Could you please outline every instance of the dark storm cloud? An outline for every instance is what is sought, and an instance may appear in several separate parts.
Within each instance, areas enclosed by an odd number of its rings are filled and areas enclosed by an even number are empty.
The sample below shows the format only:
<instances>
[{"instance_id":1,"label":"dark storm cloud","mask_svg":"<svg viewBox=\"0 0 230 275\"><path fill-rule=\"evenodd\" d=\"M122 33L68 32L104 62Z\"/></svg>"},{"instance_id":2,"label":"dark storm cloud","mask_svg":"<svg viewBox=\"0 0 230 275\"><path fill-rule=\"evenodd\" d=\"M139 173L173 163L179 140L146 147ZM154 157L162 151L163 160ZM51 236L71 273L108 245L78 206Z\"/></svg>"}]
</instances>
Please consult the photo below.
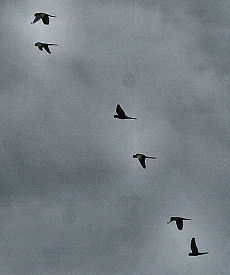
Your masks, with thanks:
<instances>
[{"instance_id":1,"label":"dark storm cloud","mask_svg":"<svg viewBox=\"0 0 230 275\"><path fill-rule=\"evenodd\" d=\"M230 7L228 1L167 1L145 0L109 1L41 1L35 5L29 1L23 3L11 2L2 2L1 15L1 110L0 131L1 135L0 196L2 274L171 274L227 274L229 267L228 259L229 249L226 245L229 239L229 123L229 39L228 35ZM196 236L199 249L211 252L207 257L192 259L188 258L190 239ZM41 11L57 15L49 27L39 23L30 25L34 13ZM169 217L174 215L185 216L192 219L181 233L175 227L165 224ZM117 104L121 104L128 114L138 117L136 121L115 121L113 115ZM136 152L157 156L156 160L149 162L145 171L132 157ZM51 55L38 50L33 44L38 41L56 43L61 46L54 48Z\"/></svg>"}]
</instances>

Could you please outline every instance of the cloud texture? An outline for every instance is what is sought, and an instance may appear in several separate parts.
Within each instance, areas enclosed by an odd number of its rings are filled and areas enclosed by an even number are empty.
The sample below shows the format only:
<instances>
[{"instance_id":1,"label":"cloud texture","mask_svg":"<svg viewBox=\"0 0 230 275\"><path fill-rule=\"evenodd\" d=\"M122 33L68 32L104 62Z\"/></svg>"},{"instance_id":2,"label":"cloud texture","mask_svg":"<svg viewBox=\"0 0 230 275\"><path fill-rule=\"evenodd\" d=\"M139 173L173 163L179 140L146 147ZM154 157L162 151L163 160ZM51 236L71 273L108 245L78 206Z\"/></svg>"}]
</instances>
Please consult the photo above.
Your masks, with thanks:
<instances>
[{"instance_id":1,"label":"cloud texture","mask_svg":"<svg viewBox=\"0 0 230 275\"><path fill-rule=\"evenodd\" d=\"M37 3L26 1L1 1L1 36L0 151L0 208L1 274L76 274L80 275L187 274L227 274L229 270L230 217L229 213L230 117L229 77L230 63L230 1L192 1L117 0L41 1ZM41 22L31 25L34 12L46 12L58 16L50 19L50 26L44 26ZM113 118L116 104L120 104L128 114L137 117L137 121L120 121ZM183 232L179 232L174 224L167 225L168 217L177 215L192 218L185 224ZM202 251L209 251L209 255L195 258L188 257L191 237L196 237L198 248ZM157 156L155 161L148 160L145 171L132 156L135 152ZM60 44L51 49L52 55L39 51L34 45L37 41Z\"/></svg>"}]
</instances>

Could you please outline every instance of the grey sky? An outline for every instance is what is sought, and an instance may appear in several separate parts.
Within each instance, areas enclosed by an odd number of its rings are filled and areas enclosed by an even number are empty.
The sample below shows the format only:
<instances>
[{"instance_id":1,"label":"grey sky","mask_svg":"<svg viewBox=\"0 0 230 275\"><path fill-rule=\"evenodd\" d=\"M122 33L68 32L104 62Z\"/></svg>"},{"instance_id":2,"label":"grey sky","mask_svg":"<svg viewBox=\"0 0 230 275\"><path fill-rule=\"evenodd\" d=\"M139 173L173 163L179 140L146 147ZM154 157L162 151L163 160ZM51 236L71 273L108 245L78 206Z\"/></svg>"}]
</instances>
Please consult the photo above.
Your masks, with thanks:
<instances>
[{"instance_id":1,"label":"grey sky","mask_svg":"<svg viewBox=\"0 0 230 275\"><path fill-rule=\"evenodd\" d=\"M230 208L229 202L230 190L229 180L230 176L230 111L229 83L230 57L230 2L222 0L217 1L135 0L93 0L61 1L43 0L38 3L33 1L1 1L0 20L1 47L0 142L0 241L1 265L0 274L56 274L99 275L212 274L229 274ZM34 12L45 12L58 16L50 19L50 26L44 26L41 21L31 26ZM121 121L113 118L116 104L120 104L129 116L138 117L137 121ZM195 237L200 251L209 251L209 255L198 257L188 257L191 237ZM192 219L185 223L183 232L179 232L173 223L167 225L170 216L183 216ZM158 157L155 161L148 160L146 170L131 156L137 152ZM36 41L61 45L51 48L52 55L40 51L34 45Z\"/></svg>"}]
</instances>

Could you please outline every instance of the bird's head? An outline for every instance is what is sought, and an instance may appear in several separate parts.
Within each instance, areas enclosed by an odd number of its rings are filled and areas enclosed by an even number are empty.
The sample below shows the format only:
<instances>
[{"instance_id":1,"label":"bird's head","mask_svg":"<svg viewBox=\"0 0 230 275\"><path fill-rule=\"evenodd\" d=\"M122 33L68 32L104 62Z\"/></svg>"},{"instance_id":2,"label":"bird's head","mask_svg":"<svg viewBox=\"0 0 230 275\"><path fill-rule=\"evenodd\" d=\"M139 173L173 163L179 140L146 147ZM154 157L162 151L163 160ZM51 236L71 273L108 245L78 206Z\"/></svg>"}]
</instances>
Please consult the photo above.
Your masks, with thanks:
<instances>
[{"instance_id":1,"label":"bird's head","mask_svg":"<svg viewBox=\"0 0 230 275\"><path fill-rule=\"evenodd\" d=\"M37 43L36 41L35 46L38 46L38 42Z\"/></svg>"},{"instance_id":2,"label":"bird's head","mask_svg":"<svg viewBox=\"0 0 230 275\"><path fill-rule=\"evenodd\" d=\"M137 156L135 155L133 155L133 158L137 158Z\"/></svg>"},{"instance_id":3,"label":"bird's head","mask_svg":"<svg viewBox=\"0 0 230 275\"><path fill-rule=\"evenodd\" d=\"M114 115L114 118L119 118L119 116L118 115Z\"/></svg>"},{"instance_id":4,"label":"bird's head","mask_svg":"<svg viewBox=\"0 0 230 275\"><path fill-rule=\"evenodd\" d=\"M167 223L169 224L170 223L174 220L175 217L170 217L170 219Z\"/></svg>"}]
</instances>

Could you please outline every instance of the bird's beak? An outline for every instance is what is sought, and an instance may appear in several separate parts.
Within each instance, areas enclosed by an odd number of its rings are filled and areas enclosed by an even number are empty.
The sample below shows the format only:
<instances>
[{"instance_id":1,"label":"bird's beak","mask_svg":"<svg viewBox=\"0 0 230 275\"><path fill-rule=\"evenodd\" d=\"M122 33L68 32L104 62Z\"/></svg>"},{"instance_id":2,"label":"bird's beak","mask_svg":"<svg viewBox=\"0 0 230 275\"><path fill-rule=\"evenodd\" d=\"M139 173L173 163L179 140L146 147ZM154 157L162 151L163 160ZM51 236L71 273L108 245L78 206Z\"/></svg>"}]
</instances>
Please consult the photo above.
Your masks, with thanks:
<instances>
[{"instance_id":1,"label":"bird's beak","mask_svg":"<svg viewBox=\"0 0 230 275\"><path fill-rule=\"evenodd\" d=\"M171 223L171 221L168 221L167 224Z\"/></svg>"}]
</instances>

